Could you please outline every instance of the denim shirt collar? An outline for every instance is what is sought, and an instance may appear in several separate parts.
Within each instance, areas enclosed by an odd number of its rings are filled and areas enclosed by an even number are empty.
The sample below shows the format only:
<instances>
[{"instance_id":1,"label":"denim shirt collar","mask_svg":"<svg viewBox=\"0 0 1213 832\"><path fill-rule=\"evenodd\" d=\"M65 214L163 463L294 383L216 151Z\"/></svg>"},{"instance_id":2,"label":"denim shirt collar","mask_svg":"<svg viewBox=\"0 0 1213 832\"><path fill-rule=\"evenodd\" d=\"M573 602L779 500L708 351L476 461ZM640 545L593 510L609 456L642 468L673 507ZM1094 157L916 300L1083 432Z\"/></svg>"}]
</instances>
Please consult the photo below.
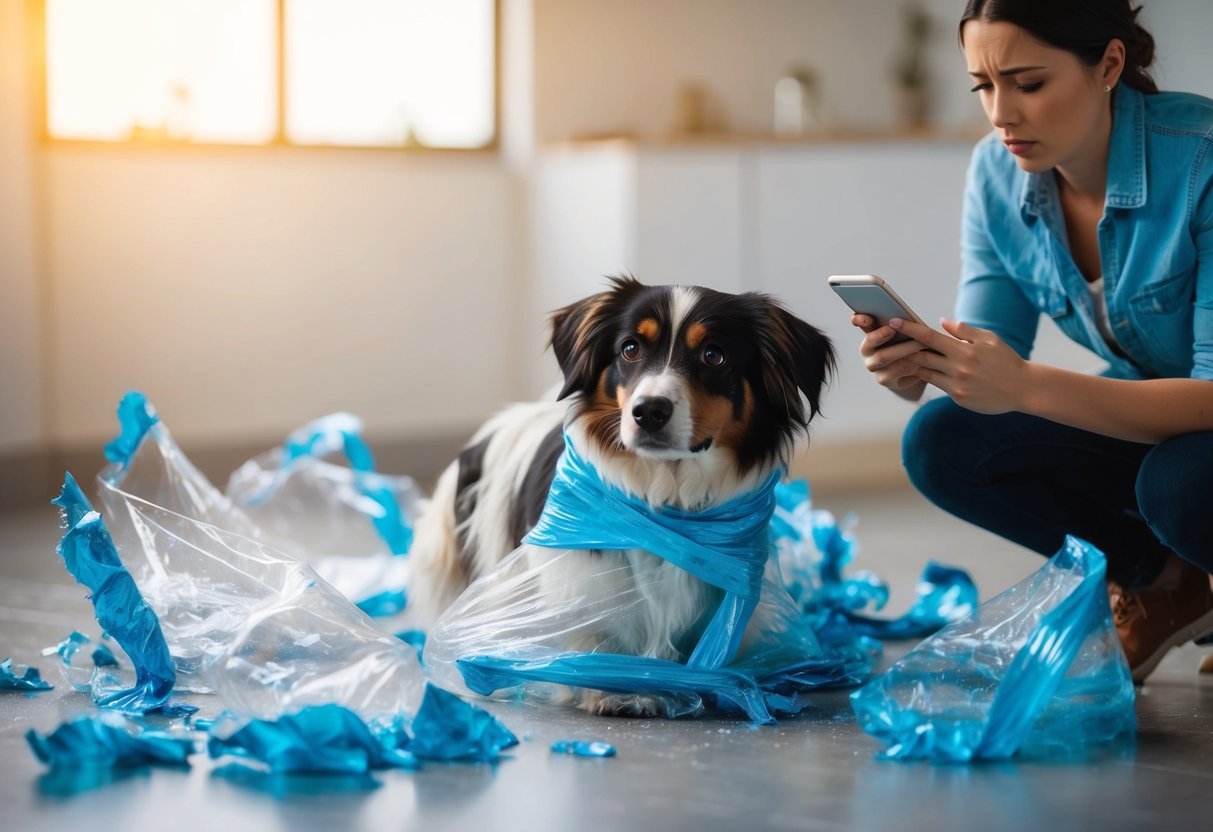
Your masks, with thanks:
<instances>
[{"instance_id":1,"label":"denim shirt collar","mask_svg":"<svg viewBox=\"0 0 1213 832\"><path fill-rule=\"evenodd\" d=\"M1115 208L1137 208L1146 204L1147 190L1145 147L1145 107L1143 94L1125 84L1119 84L1114 94L1113 115L1109 152L1105 206ZM1025 175L1021 193L1021 212L1025 219L1039 217L1057 204L1058 197L1055 178L1051 169L1043 173L1030 173Z\"/></svg>"}]
</instances>

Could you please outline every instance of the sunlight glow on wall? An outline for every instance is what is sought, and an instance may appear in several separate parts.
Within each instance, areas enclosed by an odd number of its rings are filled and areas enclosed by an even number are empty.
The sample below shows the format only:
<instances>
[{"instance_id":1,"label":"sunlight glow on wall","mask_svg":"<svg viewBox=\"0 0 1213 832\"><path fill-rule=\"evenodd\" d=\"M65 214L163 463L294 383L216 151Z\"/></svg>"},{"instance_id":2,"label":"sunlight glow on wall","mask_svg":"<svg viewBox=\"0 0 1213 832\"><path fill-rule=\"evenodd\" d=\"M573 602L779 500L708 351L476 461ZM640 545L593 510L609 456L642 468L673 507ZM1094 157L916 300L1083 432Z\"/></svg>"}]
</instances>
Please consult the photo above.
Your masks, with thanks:
<instances>
[{"instance_id":1,"label":"sunlight glow on wall","mask_svg":"<svg viewBox=\"0 0 1213 832\"><path fill-rule=\"evenodd\" d=\"M277 134L277 0L46 0L47 130L53 138L110 141L145 140L254 144L271 142ZM490 144L495 131L495 0L285 0L285 141L299 144L476 148Z\"/></svg>"},{"instance_id":2,"label":"sunlight glow on wall","mask_svg":"<svg viewBox=\"0 0 1213 832\"><path fill-rule=\"evenodd\" d=\"M296 143L405 145L415 142L426 146L479 147L492 141L494 129L494 0L346 0L286 0L287 139Z\"/></svg>"},{"instance_id":3,"label":"sunlight glow on wall","mask_svg":"<svg viewBox=\"0 0 1213 832\"><path fill-rule=\"evenodd\" d=\"M47 126L51 137L71 139L120 140L143 138L213 142L256 143L270 140L275 132L275 0L46 0L47 66Z\"/></svg>"}]
</instances>

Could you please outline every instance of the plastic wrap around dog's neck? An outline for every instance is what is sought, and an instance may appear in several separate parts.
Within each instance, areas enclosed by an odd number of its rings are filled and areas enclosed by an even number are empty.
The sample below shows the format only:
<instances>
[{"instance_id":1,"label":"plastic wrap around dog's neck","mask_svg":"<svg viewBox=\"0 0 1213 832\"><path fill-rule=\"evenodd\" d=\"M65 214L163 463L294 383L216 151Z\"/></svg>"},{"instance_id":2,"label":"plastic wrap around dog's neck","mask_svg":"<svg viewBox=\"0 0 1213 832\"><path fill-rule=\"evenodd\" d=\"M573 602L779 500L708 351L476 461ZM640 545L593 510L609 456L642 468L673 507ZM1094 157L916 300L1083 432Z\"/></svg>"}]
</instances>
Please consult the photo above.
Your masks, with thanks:
<instances>
[{"instance_id":1,"label":"plastic wrap around dog's neck","mask_svg":"<svg viewBox=\"0 0 1213 832\"><path fill-rule=\"evenodd\" d=\"M765 567L771 552L769 525L775 506L775 487L781 475L776 471L759 488L701 512L666 507L657 509L605 482L594 467L579 454L566 433L565 444L542 515L523 542L546 548L604 550L645 549L727 593L687 664L691 666L718 668L731 661L747 623L757 605Z\"/></svg>"}]
</instances>

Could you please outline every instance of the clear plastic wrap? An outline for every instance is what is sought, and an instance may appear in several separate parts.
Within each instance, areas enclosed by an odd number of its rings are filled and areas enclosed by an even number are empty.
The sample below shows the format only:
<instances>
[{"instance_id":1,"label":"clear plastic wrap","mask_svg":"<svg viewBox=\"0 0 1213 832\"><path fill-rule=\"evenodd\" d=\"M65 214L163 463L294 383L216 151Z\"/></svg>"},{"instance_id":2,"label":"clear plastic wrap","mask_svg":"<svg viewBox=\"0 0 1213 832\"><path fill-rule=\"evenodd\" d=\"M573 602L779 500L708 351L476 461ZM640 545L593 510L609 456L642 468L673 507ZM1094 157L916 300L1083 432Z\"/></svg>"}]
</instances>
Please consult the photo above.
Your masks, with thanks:
<instances>
[{"instance_id":1,"label":"clear plastic wrap","mask_svg":"<svg viewBox=\"0 0 1213 832\"><path fill-rule=\"evenodd\" d=\"M705 512L653 510L610 486L566 443L543 515L523 545L465 591L434 625L425 644L425 665L432 678L449 689L577 703L595 710L605 697L624 697L623 711L679 717L714 707L765 722L775 714L798 711L796 692L862 681L870 670L870 658L863 650L824 648L788 593L771 554L769 523L774 506L774 478L752 493Z\"/></svg>"},{"instance_id":2,"label":"clear plastic wrap","mask_svg":"<svg viewBox=\"0 0 1213 832\"><path fill-rule=\"evenodd\" d=\"M1072 754L1135 731L1134 690L1129 670L1114 628L1107 595L1105 556L1087 542L1069 536L1062 549L1037 572L978 608L972 615L939 631L901 659L890 670L851 695L860 726L887 745L884 756L896 759L927 758L940 763L1006 759L1018 753L1026 756Z\"/></svg>"},{"instance_id":3,"label":"clear plastic wrap","mask_svg":"<svg viewBox=\"0 0 1213 832\"><path fill-rule=\"evenodd\" d=\"M806 615L817 621L819 634L828 631L834 640L918 639L970 614L978 605L978 590L969 575L962 570L928 561L916 588L916 600L910 609L896 620L871 617L868 611L880 611L889 600L888 586L873 572L860 571L844 576L844 568L853 561L858 545L850 530L856 519L850 515L840 524L830 512L813 508L808 482L797 480L776 487L777 503L771 526L788 592Z\"/></svg>"},{"instance_id":4,"label":"clear plastic wrap","mask_svg":"<svg viewBox=\"0 0 1213 832\"><path fill-rule=\"evenodd\" d=\"M415 710L421 702L425 684L414 648L378 629L370 619L304 563L264 543L255 524L190 464L141 394L128 394L119 411L124 414L122 437L106 449L112 463L98 477L100 495L118 553L157 616L174 663L179 689L218 692L225 706L245 716L269 718L306 705L342 704L366 719Z\"/></svg>"},{"instance_id":5,"label":"clear plastic wrap","mask_svg":"<svg viewBox=\"0 0 1213 832\"><path fill-rule=\"evenodd\" d=\"M370 614L392 614L404 608L409 563L405 557L411 543L413 522L424 503L420 489L410 477L376 473L370 448L362 437L363 423L348 413L335 413L293 430L283 445L247 461L230 476L225 493L273 543L310 564L327 581ZM330 460L342 455L348 466Z\"/></svg>"}]
</instances>

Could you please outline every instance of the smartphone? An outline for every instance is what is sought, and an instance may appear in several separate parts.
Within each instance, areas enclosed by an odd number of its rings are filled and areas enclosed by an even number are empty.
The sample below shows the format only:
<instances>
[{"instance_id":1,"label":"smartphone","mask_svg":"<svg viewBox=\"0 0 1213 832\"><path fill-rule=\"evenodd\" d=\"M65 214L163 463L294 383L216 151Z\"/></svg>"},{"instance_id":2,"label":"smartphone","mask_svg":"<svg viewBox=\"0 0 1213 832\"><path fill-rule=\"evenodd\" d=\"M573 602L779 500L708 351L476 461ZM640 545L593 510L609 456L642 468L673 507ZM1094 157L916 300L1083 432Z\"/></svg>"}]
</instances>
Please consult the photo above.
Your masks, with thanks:
<instances>
[{"instance_id":1,"label":"smartphone","mask_svg":"<svg viewBox=\"0 0 1213 832\"><path fill-rule=\"evenodd\" d=\"M874 275L833 275L828 278L829 285L854 312L874 317L880 325L887 324L891 318L898 317L919 323L923 322L881 277ZM894 344L909 340L909 336L897 332L886 344Z\"/></svg>"}]
</instances>

